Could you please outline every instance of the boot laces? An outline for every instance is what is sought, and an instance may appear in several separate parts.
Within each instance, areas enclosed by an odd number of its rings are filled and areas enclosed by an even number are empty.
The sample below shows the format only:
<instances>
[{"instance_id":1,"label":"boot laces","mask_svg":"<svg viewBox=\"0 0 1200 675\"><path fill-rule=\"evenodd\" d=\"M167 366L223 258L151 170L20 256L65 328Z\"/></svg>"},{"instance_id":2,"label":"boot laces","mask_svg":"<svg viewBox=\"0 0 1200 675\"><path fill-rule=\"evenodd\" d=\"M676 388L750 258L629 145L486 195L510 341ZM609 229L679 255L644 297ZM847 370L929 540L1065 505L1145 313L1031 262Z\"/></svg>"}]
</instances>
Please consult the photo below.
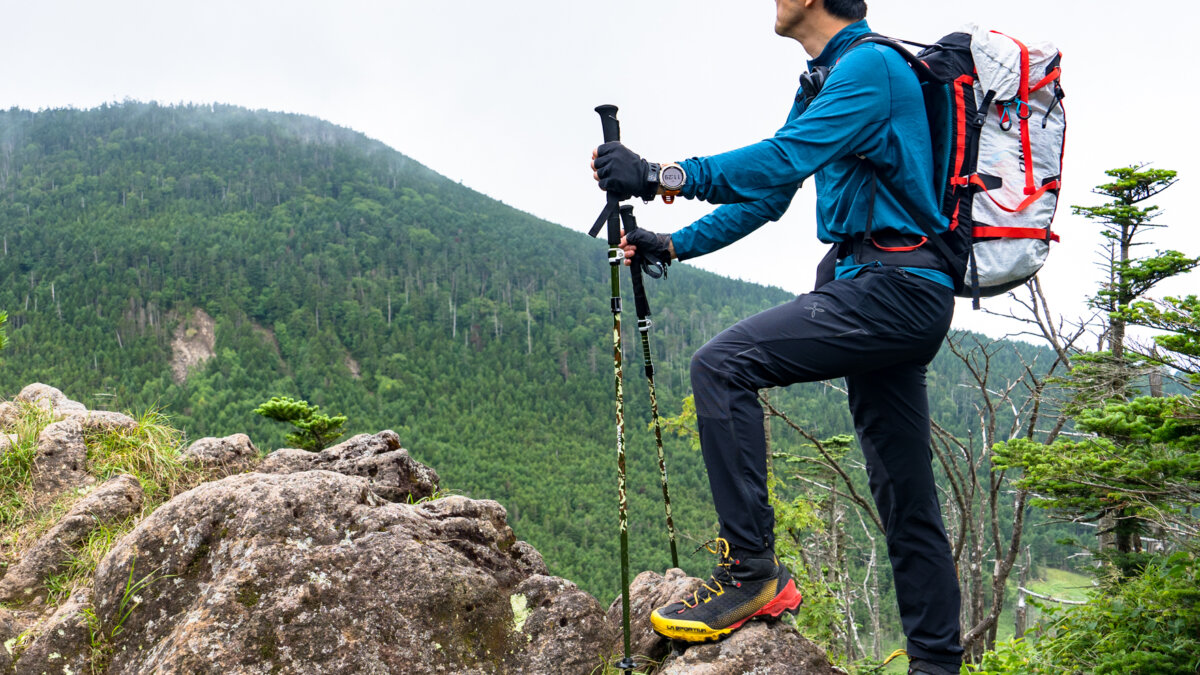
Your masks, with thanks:
<instances>
[{"instance_id":1,"label":"boot laces","mask_svg":"<svg viewBox=\"0 0 1200 675\"><path fill-rule=\"evenodd\" d=\"M708 602L713 597L722 595L725 591L726 584L737 587L741 585L732 575L731 566L740 562L732 557L731 546L725 538L717 538L706 543L701 547L718 556L717 567L708 580L702 584L700 589L694 592L690 599L684 597L683 602L687 608L693 608L703 602ZM700 593L704 593L703 598Z\"/></svg>"}]
</instances>

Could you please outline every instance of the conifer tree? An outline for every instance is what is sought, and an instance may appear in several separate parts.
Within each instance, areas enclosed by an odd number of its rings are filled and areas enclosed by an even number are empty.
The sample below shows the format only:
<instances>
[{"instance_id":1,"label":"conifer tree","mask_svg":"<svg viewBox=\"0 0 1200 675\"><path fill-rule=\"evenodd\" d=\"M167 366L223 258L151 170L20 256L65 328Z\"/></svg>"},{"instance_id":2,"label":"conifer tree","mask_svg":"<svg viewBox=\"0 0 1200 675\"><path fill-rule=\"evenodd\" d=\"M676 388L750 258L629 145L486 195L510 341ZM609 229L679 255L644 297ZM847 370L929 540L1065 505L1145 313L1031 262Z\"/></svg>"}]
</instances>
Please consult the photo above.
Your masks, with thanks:
<instances>
[{"instance_id":1,"label":"conifer tree","mask_svg":"<svg viewBox=\"0 0 1200 675\"><path fill-rule=\"evenodd\" d=\"M319 406L311 406L306 401L276 396L256 408L254 412L267 418L292 424L299 431L287 435L287 440L301 449L318 452L329 446L342 435L341 427L347 420L347 416L330 416L319 413Z\"/></svg>"},{"instance_id":2,"label":"conifer tree","mask_svg":"<svg viewBox=\"0 0 1200 675\"><path fill-rule=\"evenodd\" d=\"M1102 352L1086 357L1076 370L1076 382L1080 388L1077 403L1086 406L1089 402L1128 398L1130 382L1144 363L1136 352L1130 353L1125 329L1129 323L1153 324L1155 315L1142 299L1151 289L1162 281L1186 272L1200 264L1200 258L1190 258L1175 250L1160 251L1151 256L1136 257L1134 249L1148 243L1139 239L1148 232L1164 225L1153 222L1161 213L1156 205L1140 206L1176 183L1176 171L1149 168L1143 166L1126 166L1105 171L1114 180L1097 186L1094 192L1111 199L1099 206L1072 206L1073 213L1101 223L1101 234L1107 241L1100 264L1106 276L1090 305L1105 312L1106 324L1101 334ZM1139 301L1143 310L1135 311L1132 306Z\"/></svg>"},{"instance_id":3,"label":"conifer tree","mask_svg":"<svg viewBox=\"0 0 1200 675\"><path fill-rule=\"evenodd\" d=\"M998 468L1020 468L1024 473L1017 486L1040 496L1031 503L1052 509L1074 521L1100 521L1101 551L1125 573L1140 565L1141 538L1152 526L1188 538L1197 533L1191 512L1200 502L1200 464L1195 457L1200 441L1196 396L1136 397L1131 382L1149 360L1127 345L1126 328L1130 323L1168 329L1183 329L1155 341L1162 348L1178 347L1183 355L1198 353L1195 297L1169 300L1164 306L1145 297L1158 282L1193 270L1200 262L1177 251L1161 251L1153 256L1135 257L1132 248L1146 244L1137 237L1155 226L1158 206L1138 206L1174 184L1177 172L1130 166L1106 171L1114 180L1095 189L1113 200L1097 207L1073 207L1077 214L1102 223L1108 243L1104 265L1107 276L1091 303L1106 313L1101 335L1106 351L1076 357L1070 385L1076 389L1072 413L1077 429L1087 434L1080 440L1060 440L1048 446L1022 438L997 445L995 463ZM1149 358L1150 365L1173 362L1169 357Z\"/></svg>"}]
</instances>

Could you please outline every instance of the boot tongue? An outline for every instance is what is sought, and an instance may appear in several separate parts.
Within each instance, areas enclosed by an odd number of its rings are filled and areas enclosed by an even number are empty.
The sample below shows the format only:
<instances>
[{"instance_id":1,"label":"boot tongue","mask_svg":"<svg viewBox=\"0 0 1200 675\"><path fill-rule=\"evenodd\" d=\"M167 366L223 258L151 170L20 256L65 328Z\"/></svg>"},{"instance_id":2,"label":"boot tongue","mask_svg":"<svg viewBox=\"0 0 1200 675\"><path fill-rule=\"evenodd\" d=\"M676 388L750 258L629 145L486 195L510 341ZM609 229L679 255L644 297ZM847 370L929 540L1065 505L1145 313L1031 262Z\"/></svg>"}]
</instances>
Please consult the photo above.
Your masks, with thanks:
<instances>
[{"instance_id":1,"label":"boot tongue","mask_svg":"<svg viewBox=\"0 0 1200 675\"><path fill-rule=\"evenodd\" d=\"M773 552L769 551L754 552L734 549L731 553L731 564L729 568L730 573L736 580L745 581L764 580L776 575L776 562Z\"/></svg>"}]
</instances>

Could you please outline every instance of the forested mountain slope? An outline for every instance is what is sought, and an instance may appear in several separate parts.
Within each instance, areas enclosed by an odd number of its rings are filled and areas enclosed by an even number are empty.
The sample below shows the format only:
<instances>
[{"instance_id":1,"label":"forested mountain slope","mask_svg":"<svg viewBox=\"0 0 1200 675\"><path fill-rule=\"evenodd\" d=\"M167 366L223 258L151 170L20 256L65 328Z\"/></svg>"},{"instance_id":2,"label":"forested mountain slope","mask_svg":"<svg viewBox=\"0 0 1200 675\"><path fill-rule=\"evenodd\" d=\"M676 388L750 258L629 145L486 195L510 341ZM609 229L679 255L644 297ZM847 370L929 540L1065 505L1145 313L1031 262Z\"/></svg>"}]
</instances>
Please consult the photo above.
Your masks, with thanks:
<instances>
[{"instance_id":1,"label":"forested mountain slope","mask_svg":"<svg viewBox=\"0 0 1200 675\"><path fill-rule=\"evenodd\" d=\"M415 457L438 468L448 489L504 502L516 532L543 552L552 571L604 597L616 591L617 575L611 340L606 246L586 235L547 223L445 179L390 148L356 133L313 118L230 107L127 103L94 109L0 112L0 309L8 311L10 346L0 357L0 396L9 397L34 380L52 384L93 409L161 409L192 438L248 431L262 449L282 447L283 429L251 412L271 395L293 395L349 417L349 433L394 428ZM668 280L651 283L659 405L673 415L688 392L687 360L698 345L738 318L788 299L787 293L675 265ZM664 568L668 561L640 353L630 318L626 378L634 569ZM713 520L701 458L672 437L666 448L679 529L700 541L711 534ZM820 436L851 431L841 394L812 384L780 395L780 401ZM953 359L940 357L930 372L934 414L950 429L965 429L970 392L956 386L966 375ZM211 358L198 360L185 379L172 371L173 344L211 331ZM697 554L686 565L699 573L709 562Z\"/></svg>"}]
</instances>

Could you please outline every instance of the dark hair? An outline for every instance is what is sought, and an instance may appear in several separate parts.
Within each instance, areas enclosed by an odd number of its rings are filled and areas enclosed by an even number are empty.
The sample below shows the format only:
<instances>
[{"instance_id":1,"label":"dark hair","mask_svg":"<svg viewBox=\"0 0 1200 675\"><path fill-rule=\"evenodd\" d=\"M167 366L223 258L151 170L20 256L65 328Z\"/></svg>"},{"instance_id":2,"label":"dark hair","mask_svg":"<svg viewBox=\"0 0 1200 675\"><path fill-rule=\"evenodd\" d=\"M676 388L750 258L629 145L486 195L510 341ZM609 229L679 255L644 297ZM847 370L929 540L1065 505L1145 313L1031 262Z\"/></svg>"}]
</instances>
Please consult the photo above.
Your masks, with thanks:
<instances>
[{"instance_id":1,"label":"dark hair","mask_svg":"<svg viewBox=\"0 0 1200 675\"><path fill-rule=\"evenodd\" d=\"M862 19L866 16L867 10L867 5L865 0L824 0L823 4L826 11L830 14L839 18L858 21Z\"/></svg>"}]
</instances>

